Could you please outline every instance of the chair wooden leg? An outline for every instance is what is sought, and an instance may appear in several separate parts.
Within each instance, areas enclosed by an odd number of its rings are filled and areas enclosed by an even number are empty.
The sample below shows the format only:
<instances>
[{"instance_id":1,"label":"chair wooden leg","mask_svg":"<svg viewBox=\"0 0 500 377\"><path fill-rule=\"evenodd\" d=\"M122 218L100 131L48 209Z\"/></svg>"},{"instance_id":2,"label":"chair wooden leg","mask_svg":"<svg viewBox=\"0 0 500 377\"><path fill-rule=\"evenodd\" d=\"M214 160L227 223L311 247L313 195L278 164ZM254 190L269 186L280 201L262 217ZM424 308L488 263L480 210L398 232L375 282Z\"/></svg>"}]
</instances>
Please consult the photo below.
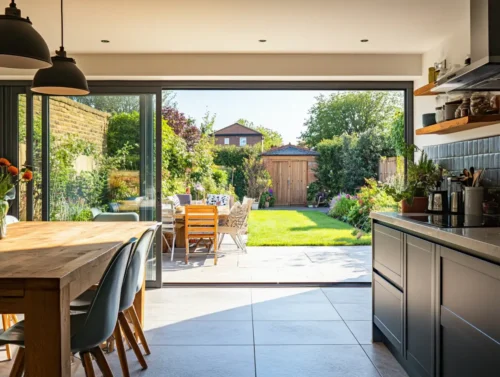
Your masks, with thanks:
<instances>
[{"instance_id":1,"label":"chair wooden leg","mask_svg":"<svg viewBox=\"0 0 500 377\"><path fill-rule=\"evenodd\" d=\"M216 267L218 260L217 252L218 250L217 234L215 234L215 238L213 239L214 255L214 264Z\"/></svg>"},{"instance_id":2,"label":"chair wooden leg","mask_svg":"<svg viewBox=\"0 0 500 377\"><path fill-rule=\"evenodd\" d=\"M102 350L100 347L95 347L95 348L91 350L92 356L93 354L99 367L103 375L103 377L113 377L113 374L106 359Z\"/></svg>"},{"instance_id":3,"label":"chair wooden leg","mask_svg":"<svg viewBox=\"0 0 500 377\"><path fill-rule=\"evenodd\" d=\"M4 331L8 329L10 326L10 322L9 315L5 314L2 314L2 323L3 329ZM12 359L11 355L11 351L9 343L5 345L6 351L7 360L11 360Z\"/></svg>"},{"instance_id":4,"label":"chair wooden leg","mask_svg":"<svg viewBox=\"0 0 500 377\"><path fill-rule=\"evenodd\" d=\"M123 312L120 312L118 318L122 329L125 335L128 339L137 358L143 369L147 369L148 367L147 363L141 351L128 322Z\"/></svg>"},{"instance_id":5,"label":"chair wooden leg","mask_svg":"<svg viewBox=\"0 0 500 377\"><path fill-rule=\"evenodd\" d=\"M96 377L95 374L94 368L93 368L91 356L89 352L81 352L80 354L82 362L86 377Z\"/></svg>"},{"instance_id":6,"label":"chair wooden leg","mask_svg":"<svg viewBox=\"0 0 500 377\"><path fill-rule=\"evenodd\" d=\"M186 244L185 249L186 247L185 256L185 263L188 264L189 260L189 239L187 236L185 240L185 246Z\"/></svg>"},{"instance_id":7,"label":"chair wooden leg","mask_svg":"<svg viewBox=\"0 0 500 377\"><path fill-rule=\"evenodd\" d=\"M221 233L223 234L219 234L219 242L218 247L220 248L224 238L225 234L226 233Z\"/></svg>"},{"instance_id":8,"label":"chair wooden leg","mask_svg":"<svg viewBox=\"0 0 500 377\"><path fill-rule=\"evenodd\" d=\"M10 373L8 377L22 377L24 370L25 355L25 351L24 347L19 347Z\"/></svg>"},{"instance_id":9,"label":"chair wooden leg","mask_svg":"<svg viewBox=\"0 0 500 377\"><path fill-rule=\"evenodd\" d=\"M175 247L176 235L175 231L173 234L172 247L171 261L173 261L174 257Z\"/></svg>"},{"instance_id":10,"label":"chair wooden leg","mask_svg":"<svg viewBox=\"0 0 500 377\"><path fill-rule=\"evenodd\" d=\"M12 326L13 325L17 324L19 322L18 318L16 314L13 314L9 315Z\"/></svg>"},{"instance_id":11,"label":"chair wooden leg","mask_svg":"<svg viewBox=\"0 0 500 377\"><path fill-rule=\"evenodd\" d=\"M127 310L132 320L132 322L134 326L137 337L138 336L145 351L146 355L150 355L151 354L149 346L137 314L135 309L133 305L131 308Z\"/></svg>"},{"instance_id":12,"label":"chair wooden leg","mask_svg":"<svg viewBox=\"0 0 500 377\"><path fill-rule=\"evenodd\" d=\"M117 351L121 367L123 374L124 377L130 377L130 374L127 361L122 335L118 321L117 323L114 332L114 336L116 344Z\"/></svg>"}]
</instances>

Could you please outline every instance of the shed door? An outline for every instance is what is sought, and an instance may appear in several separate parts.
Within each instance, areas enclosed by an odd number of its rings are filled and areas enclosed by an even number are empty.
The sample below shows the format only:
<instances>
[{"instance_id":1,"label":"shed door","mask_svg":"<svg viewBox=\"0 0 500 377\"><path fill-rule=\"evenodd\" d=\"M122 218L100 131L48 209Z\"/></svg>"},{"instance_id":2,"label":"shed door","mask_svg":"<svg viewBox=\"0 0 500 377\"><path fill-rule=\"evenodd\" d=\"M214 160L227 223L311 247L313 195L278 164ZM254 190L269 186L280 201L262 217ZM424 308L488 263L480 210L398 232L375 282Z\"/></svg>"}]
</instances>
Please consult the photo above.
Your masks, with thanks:
<instances>
[{"instance_id":1,"label":"shed door","mask_svg":"<svg viewBox=\"0 0 500 377\"><path fill-rule=\"evenodd\" d=\"M276 195L276 201L275 205L282 206L289 205L290 192L289 187L289 175L290 177L289 168L289 161L274 161L272 164L272 169L271 176L273 183L274 190Z\"/></svg>"},{"instance_id":2,"label":"shed door","mask_svg":"<svg viewBox=\"0 0 500 377\"><path fill-rule=\"evenodd\" d=\"M306 204L307 200L307 161L295 161L291 160L290 163L290 205L302 205Z\"/></svg>"}]
</instances>

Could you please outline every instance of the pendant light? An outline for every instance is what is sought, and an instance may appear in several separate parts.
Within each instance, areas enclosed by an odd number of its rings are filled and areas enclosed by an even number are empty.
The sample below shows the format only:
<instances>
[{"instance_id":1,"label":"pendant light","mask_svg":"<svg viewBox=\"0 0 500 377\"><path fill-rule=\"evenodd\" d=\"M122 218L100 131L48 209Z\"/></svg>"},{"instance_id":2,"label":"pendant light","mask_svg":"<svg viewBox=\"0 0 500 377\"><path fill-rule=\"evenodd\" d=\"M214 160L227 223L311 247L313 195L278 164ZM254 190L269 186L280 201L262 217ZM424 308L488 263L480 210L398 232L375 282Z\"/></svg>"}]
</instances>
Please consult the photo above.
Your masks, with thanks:
<instances>
[{"instance_id":1,"label":"pendant light","mask_svg":"<svg viewBox=\"0 0 500 377\"><path fill-rule=\"evenodd\" d=\"M63 0L61 0L61 47L52 58L53 67L45 69L40 69L35 75L33 81L31 90L37 93L49 95L72 96L87 95L89 92L87 81L84 75L76 65L75 60L67 56L64 47L64 31L63 8Z\"/></svg>"},{"instance_id":2,"label":"pendant light","mask_svg":"<svg viewBox=\"0 0 500 377\"><path fill-rule=\"evenodd\" d=\"M0 67L27 69L37 69L50 67L52 65L49 48L40 34L33 28L29 17L25 18L21 18L21 12L16 6L15 0L12 0L9 7L5 8L5 15L0 15Z\"/></svg>"}]
</instances>

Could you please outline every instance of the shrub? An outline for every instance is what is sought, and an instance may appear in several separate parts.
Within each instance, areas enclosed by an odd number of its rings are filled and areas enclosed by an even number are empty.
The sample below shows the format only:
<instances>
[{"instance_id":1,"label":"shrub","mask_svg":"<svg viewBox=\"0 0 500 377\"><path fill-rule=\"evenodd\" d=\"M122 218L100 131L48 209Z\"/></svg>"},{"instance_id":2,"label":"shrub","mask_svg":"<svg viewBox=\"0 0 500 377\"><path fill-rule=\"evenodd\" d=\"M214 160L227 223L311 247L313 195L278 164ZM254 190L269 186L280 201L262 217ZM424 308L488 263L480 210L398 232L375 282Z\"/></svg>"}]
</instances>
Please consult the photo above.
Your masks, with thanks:
<instances>
[{"instance_id":1,"label":"shrub","mask_svg":"<svg viewBox=\"0 0 500 377\"><path fill-rule=\"evenodd\" d=\"M347 222L347 217L350 212L351 208L357 204L357 198L348 194L340 194L332 200L333 204L329 212L329 215L334 218Z\"/></svg>"},{"instance_id":2,"label":"shrub","mask_svg":"<svg viewBox=\"0 0 500 377\"><path fill-rule=\"evenodd\" d=\"M269 191L263 193L261 196L259 204L259 208L265 208L265 203L267 202L269 203L269 207L274 207L275 201L276 197L275 199L274 193L272 189L267 190Z\"/></svg>"}]
</instances>

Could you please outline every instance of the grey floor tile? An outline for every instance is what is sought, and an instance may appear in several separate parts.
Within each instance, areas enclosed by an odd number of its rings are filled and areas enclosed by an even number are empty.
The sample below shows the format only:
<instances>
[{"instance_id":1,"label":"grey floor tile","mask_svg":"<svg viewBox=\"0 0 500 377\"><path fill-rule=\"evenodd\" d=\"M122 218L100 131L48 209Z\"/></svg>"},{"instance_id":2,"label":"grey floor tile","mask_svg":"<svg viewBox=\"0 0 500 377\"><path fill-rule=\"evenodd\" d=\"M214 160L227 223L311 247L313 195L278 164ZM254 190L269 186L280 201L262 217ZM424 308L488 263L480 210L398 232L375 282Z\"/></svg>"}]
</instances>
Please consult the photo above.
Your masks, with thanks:
<instances>
[{"instance_id":1,"label":"grey floor tile","mask_svg":"<svg viewBox=\"0 0 500 377\"><path fill-rule=\"evenodd\" d=\"M250 289L232 288L198 288L171 288L148 291L146 297L146 304L145 315L147 320L162 321L195 320L252 320L251 307L251 293Z\"/></svg>"},{"instance_id":2,"label":"grey floor tile","mask_svg":"<svg viewBox=\"0 0 500 377\"><path fill-rule=\"evenodd\" d=\"M316 303L327 303L329 302L325 297L320 288L288 288L285 287L281 288L252 288L252 303L266 302L279 299L282 302L297 302L305 304Z\"/></svg>"},{"instance_id":3,"label":"grey floor tile","mask_svg":"<svg viewBox=\"0 0 500 377\"><path fill-rule=\"evenodd\" d=\"M375 343L371 345L362 345L363 348L366 353L378 370L382 377L408 377L408 375L387 348L381 343Z\"/></svg>"},{"instance_id":4,"label":"grey floor tile","mask_svg":"<svg viewBox=\"0 0 500 377\"><path fill-rule=\"evenodd\" d=\"M253 327L251 321L181 321L183 322L157 323L148 324L149 329L145 332L150 345L253 345Z\"/></svg>"},{"instance_id":5,"label":"grey floor tile","mask_svg":"<svg viewBox=\"0 0 500 377\"><path fill-rule=\"evenodd\" d=\"M254 356L253 346L152 346L151 353L147 358L149 368L145 370L141 370L140 366L136 361L134 355L129 352L128 358L130 367L131 377L236 377L255 377ZM114 376L122 376L118 359L115 352L109 359Z\"/></svg>"},{"instance_id":6,"label":"grey floor tile","mask_svg":"<svg viewBox=\"0 0 500 377\"><path fill-rule=\"evenodd\" d=\"M371 304L372 295L372 291L371 287L363 288L322 288L323 291L332 304Z\"/></svg>"},{"instance_id":7,"label":"grey floor tile","mask_svg":"<svg viewBox=\"0 0 500 377\"><path fill-rule=\"evenodd\" d=\"M371 304L335 304L334 306L335 308L342 318L342 319L346 321L351 320L372 320L372 308Z\"/></svg>"},{"instance_id":8,"label":"grey floor tile","mask_svg":"<svg viewBox=\"0 0 500 377\"><path fill-rule=\"evenodd\" d=\"M350 330L354 335L359 343L363 345L367 345L372 344L372 321L345 321Z\"/></svg>"},{"instance_id":9,"label":"grey floor tile","mask_svg":"<svg viewBox=\"0 0 500 377\"><path fill-rule=\"evenodd\" d=\"M325 345L321 346L315 345L303 345L301 346L256 346L255 352L256 356L257 377L380 377L377 371L359 345Z\"/></svg>"},{"instance_id":10,"label":"grey floor tile","mask_svg":"<svg viewBox=\"0 0 500 377\"><path fill-rule=\"evenodd\" d=\"M333 344L349 344L353 345L358 343L343 321L254 321L255 344L260 345L290 345Z\"/></svg>"},{"instance_id":11,"label":"grey floor tile","mask_svg":"<svg viewBox=\"0 0 500 377\"><path fill-rule=\"evenodd\" d=\"M262 320L272 321L275 320L290 320L294 321L301 320L324 320L334 321L342 319L331 304L327 303L310 303L306 304L301 302L292 302L281 299L277 299L271 301L261 302L253 305L253 317L255 321Z\"/></svg>"}]
</instances>

